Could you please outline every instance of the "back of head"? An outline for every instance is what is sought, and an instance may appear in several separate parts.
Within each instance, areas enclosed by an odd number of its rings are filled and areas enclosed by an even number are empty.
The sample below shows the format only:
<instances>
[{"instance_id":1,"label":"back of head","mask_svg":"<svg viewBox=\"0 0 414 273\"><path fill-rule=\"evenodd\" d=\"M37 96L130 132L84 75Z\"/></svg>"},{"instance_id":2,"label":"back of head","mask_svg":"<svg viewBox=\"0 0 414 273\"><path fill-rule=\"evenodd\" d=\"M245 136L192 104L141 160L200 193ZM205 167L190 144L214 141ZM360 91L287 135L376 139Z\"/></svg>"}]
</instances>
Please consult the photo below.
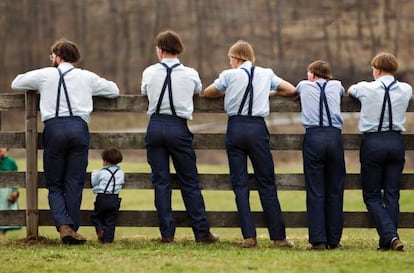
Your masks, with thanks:
<instances>
[{"instance_id":1,"label":"back of head","mask_svg":"<svg viewBox=\"0 0 414 273\"><path fill-rule=\"evenodd\" d=\"M179 35L175 32L171 30L165 30L167 31L160 32L157 36L154 41L155 46L159 47L158 48L171 54L177 55L183 52L184 48L184 45Z\"/></svg>"},{"instance_id":2,"label":"back of head","mask_svg":"<svg viewBox=\"0 0 414 273\"><path fill-rule=\"evenodd\" d=\"M395 74L398 69L398 61L396 57L392 54L390 53L385 52L377 54L371 61L371 66L381 71L388 73Z\"/></svg>"},{"instance_id":3,"label":"back of head","mask_svg":"<svg viewBox=\"0 0 414 273\"><path fill-rule=\"evenodd\" d=\"M255 60L254 52L253 48L248 42L241 40L240 40L231 46L228 52L228 56L231 57L239 59L245 61L249 61L253 63Z\"/></svg>"},{"instance_id":4,"label":"back of head","mask_svg":"<svg viewBox=\"0 0 414 273\"><path fill-rule=\"evenodd\" d=\"M331 68L328 62L322 61L323 60L318 60L313 62L308 66L307 71L313 73L316 77L320 78L327 79L327 80L332 79L332 75Z\"/></svg>"},{"instance_id":5,"label":"back of head","mask_svg":"<svg viewBox=\"0 0 414 273\"><path fill-rule=\"evenodd\" d=\"M119 149L112 147L108 147L110 148L106 148L102 153L102 159L110 163L111 164L115 165L121 162L122 162L123 158L122 154Z\"/></svg>"},{"instance_id":6,"label":"back of head","mask_svg":"<svg viewBox=\"0 0 414 273\"><path fill-rule=\"evenodd\" d=\"M74 43L65 39L60 39L53 44L51 48L51 52L55 54L61 58L66 62L74 63L80 60L80 53L77 45Z\"/></svg>"}]
</instances>

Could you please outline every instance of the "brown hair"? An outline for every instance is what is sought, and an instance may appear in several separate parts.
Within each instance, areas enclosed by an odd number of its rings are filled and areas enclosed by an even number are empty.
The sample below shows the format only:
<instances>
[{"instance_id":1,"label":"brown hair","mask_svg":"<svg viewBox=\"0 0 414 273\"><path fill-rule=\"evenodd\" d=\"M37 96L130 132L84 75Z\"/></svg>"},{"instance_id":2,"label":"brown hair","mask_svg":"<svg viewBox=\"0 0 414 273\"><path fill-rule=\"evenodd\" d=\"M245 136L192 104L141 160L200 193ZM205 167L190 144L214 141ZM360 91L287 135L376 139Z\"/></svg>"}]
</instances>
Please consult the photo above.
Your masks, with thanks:
<instances>
[{"instance_id":1,"label":"brown hair","mask_svg":"<svg viewBox=\"0 0 414 273\"><path fill-rule=\"evenodd\" d=\"M75 43L72 42L62 38L54 43L51 47L51 52L55 54L67 62L74 63L80 60L80 53L78 47Z\"/></svg>"},{"instance_id":2,"label":"brown hair","mask_svg":"<svg viewBox=\"0 0 414 273\"><path fill-rule=\"evenodd\" d=\"M254 52L253 48L248 42L241 40L239 40L229 48L228 55L228 56L246 61L254 62L255 60Z\"/></svg>"},{"instance_id":3,"label":"brown hair","mask_svg":"<svg viewBox=\"0 0 414 273\"><path fill-rule=\"evenodd\" d=\"M390 53L384 52L376 55L371 61L371 66L377 69L385 72L388 73L394 74L398 69L398 61L396 57L392 54Z\"/></svg>"},{"instance_id":4,"label":"brown hair","mask_svg":"<svg viewBox=\"0 0 414 273\"><path fill-rule=\"evenodd\" d=\"M332 79L332 75L331 68L328 62L326 62L321 60L317 60L308 65L307 70L307 71L312 73L316 76L320 78L327 79L327 80Z\"/></svg>"},{"instance_id":5,"label":"brown hair","mask_svg":"<svg viewBox=\"0 0 414 273\"><path fill-rule=\"evenodd\" d=\"M119 149L112 147L108 147L110 148L106 148L102 153L102 159L110 163L111 164L115 165L121 162L122 162L123 158L122 154Z\"/></svg>"},{"instance_id":6,"label":"brown hair","mask_svg":"<svg viewBox=\"0 0 414 273\"><path fill-rule=\"evenodd\" d=\"M183 52L184 50L184 45L179 35L175 32L171 30L165 30L167 31L160 32L157 36L154 41L155 46L171 54L173 54L177 55Z\"/></svg>"}]
</instances>

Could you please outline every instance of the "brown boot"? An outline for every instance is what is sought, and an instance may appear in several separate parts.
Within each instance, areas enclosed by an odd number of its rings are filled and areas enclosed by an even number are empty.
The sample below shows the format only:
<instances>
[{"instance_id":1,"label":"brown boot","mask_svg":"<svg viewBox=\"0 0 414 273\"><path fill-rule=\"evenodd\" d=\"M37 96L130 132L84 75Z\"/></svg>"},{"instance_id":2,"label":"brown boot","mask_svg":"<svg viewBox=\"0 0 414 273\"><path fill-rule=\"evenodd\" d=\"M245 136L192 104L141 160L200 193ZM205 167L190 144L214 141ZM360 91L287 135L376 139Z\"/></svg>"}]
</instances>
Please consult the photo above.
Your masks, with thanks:
<instances>
[{"instance_id":1,"label":"brown boot","mask_svg":"<svg viewBox=\"0 0 414 273\"><path fill-rule=\"evenodd\" d=\"M404 251L404 245L398 238L394 238L391 243L390 249L393 251L402 251L400 252Z\"/></svg>"},{"instance_id":2,"label":"brown boot","mask_svg":"<svg viewBox=\"0 0 414 273\"><path fill-rule=\"evenodd\" d=\"M197 243L214 243L218 241L219 239L220 238L216 235L212 233L209 233L206 237L202 238L196 240Z\"/></svg>"},{"instance_id":3,"label":"brown boot","mask_svg":"<svg viewBox=\"0 0 414 273\"><path fill-rule=\"evenodd\" d=\"M273 247L278 248L293 248L294 246L294 244L290 241L286 239L282 239L284 240L274 240L273 243Z\"/></svg>"},{"instance_id":4,"label":"brown boot","mask_svg":"<svg viewBox=\"0 0 414 273\"><path fill-rule=\"evenodd\" d=\"M86 239L79 234L74 231L73 230L69 225L61 225L59 228L60 236L62 243L65 244L73 245L82 244L86 242Z\"/></svg>"},{"instance_id":5,"label":"brown boot","mask_svg":"<svg viewBox=\"0 0 414 273\"><path fill-rule=\"evenodd\" d=\"M104 230L102 229L101 229L97 231L97 236L99 241L102 242L104 234Z\"/></svg>"},{"instance_id":6,"label":"brown boot","mask_svg":"<svg viewBox=\"0 0 414 273\"><path fill-rule=\"evenodd\" d=\"M258 243L256 237L249 237L251 238L247 238L243 240L242 247L245 248L254 248L258 246Z\"/></svg>"}]
</instances>

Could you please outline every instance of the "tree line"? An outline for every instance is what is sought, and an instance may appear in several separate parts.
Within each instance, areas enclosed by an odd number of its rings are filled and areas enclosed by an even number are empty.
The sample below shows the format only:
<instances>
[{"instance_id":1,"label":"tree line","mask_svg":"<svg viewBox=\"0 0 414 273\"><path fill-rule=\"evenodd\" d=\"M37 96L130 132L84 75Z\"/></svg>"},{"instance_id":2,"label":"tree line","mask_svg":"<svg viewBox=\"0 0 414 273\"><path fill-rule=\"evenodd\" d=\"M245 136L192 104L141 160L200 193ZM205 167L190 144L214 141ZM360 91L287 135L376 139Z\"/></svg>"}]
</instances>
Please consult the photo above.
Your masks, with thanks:
<instances>
[{"instance_id":1,"label":"tree line","mask_svg":"<svg viewBox=\"0 0 414 273\"><path fill-rule=\"evenodd\" d=\"M91 70L102 76L117 82L124 94L137 94L140 89L141 73L145 67L157 61L153 43L154 36L163 29L170 28L181 34L186 48L180 59L185 64L198 70L205 86L212 82L221 70L229 68L227 54L228 47L239 39L248 40L254 47L257 65L271 68L280 76L295 84L306 76L306 65L316 59L323 59L331 63L335 78L341 79L345 86L360 80L371 80L369 62L373 55L381 51L393 52L400 60L399 80L413 82L414 65L410 62L413 55L412 41L414 36L414 0L338 0L310 2L306 0L208 0L120 0L1 0L0 6L0 82L3 92L10 92L10 83L16 74L32 69L49 65L50 46L55 40L64 37L78 43L82 58L78 66Z\"/></svg>"}]
</instances>

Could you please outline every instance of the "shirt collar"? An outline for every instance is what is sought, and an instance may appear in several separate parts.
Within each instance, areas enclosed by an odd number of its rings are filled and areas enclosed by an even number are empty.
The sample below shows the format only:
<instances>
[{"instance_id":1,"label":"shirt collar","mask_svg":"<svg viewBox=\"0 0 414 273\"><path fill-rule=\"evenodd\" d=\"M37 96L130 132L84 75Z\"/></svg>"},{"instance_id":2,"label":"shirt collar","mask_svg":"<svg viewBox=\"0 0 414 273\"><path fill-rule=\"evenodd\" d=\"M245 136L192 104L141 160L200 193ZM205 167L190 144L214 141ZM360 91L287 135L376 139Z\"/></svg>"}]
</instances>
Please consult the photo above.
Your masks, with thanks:
<instances>
[{"instance_id":1,"label":"shirt collar","mask_svg":"<svg viewBox=\"0 0 414 273\"><path fill-rule=\"evenodd\" d=\"M164 63L168 65L169 66L171 66L177 63L181 63L180 62L178 58L163 58L161 61L161 63Z\"/></svg>"},{"instance_id":2,"label":"shirt collar","mask_svg":"<svg viewBox=\"0 0 414 273\"><path fill-rule=\"evenodd\" d=\"M59 68L63 71L67 71L67 70L72 68L74 67L73 64L72 64L68 62L64 62L62 63L57 67Z\"/></svg>"}]
</instances>

